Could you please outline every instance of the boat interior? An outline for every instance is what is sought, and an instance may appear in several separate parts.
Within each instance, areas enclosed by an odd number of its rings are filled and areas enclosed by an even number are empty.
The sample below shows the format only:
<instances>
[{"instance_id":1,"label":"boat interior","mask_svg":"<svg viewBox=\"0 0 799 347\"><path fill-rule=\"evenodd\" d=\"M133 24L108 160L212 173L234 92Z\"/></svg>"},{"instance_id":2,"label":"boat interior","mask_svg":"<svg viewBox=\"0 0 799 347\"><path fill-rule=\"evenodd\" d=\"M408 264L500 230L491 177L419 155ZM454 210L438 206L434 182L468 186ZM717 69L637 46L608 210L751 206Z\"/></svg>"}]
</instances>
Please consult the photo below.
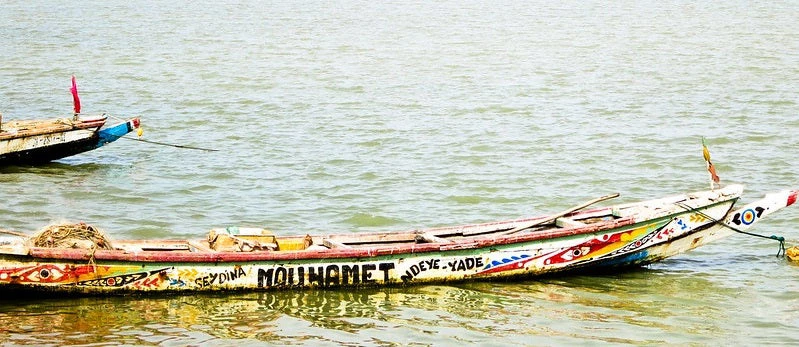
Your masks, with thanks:
<instances>
[{"instance_id":1,"label":"boat interior","mask_svg":"<svg viewBox=\"0 0 799 347\"><path fill-rule=\"evenodd\" d=\"M77 119L69 118L62 118L42 120L17 120L0 123L0 140L48 134L63 132L71 130L101 128L108 118L104 114L99 116L79 117Z\"/></svg>"},{"instance_id":2,"label":"boat interior","mask_svg":"<svg viewBox=\"0 0 799 347\"><path fill-rule=\"evenodd\" d=\"M573 216L545 217L481 224L395 232L376 232L328 235L292 235L280 236L267 229L259 228L217 228L210 230L206 240L122 241L114 241L114 248L130 252L149 251L193 252L228 252L289 251L366 248L380 246L389 246L419 244L455 245L469 241L518 234L585 227L591 224L615 220L621 217L613 215L611 209L604 209L589 213L583 213Z\"/></svg>"},{"instance_id":3,"label":"boat interior","mask_svg":"<svg viewBox=\"0 0 799 347\"><path fill-rule=\"evenodd\" d=\"M544 237L554 237L593 232L622 219L630 221L645 210L649 218L658 214L668 214L685 211L685 205L704 204L722 199L738 199L741 187L734 187L730 192L716 191L711 194L685 194L660 199L589 209L584 208L599 201L615 198L618 194L601 197L552 215L487 223L402 231L349 233L324 235L320 234L279 235L267 229L242 227L215 228L210 230L205 239L179 240L106 240L104 235L93 227L82 224L48 226L53 233L49 235L42 235L45 230L30 238L18 237L17 241L0 244L0 251L8 253L10 247L23 242L24 247L12 253L25 254L27 247L94 249L118 250L131 253L148 252L201 253L230 252L282 252L356 249L433 244L452 248L481 241L532 235ZM80 239L53 240L56 235L79 235ZM76 231L67 233L66 229Z\"/></svg>"}]
</instances>

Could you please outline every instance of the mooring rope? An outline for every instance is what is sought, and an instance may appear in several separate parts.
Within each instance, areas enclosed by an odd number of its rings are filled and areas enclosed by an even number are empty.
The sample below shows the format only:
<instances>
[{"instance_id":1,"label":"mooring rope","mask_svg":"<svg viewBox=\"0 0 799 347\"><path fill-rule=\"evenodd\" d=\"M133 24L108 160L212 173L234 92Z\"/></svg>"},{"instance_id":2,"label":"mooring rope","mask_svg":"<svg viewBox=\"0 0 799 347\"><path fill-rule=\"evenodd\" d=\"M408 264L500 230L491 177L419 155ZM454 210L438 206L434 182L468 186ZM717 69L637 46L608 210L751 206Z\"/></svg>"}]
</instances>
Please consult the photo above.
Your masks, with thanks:
<instances>
[{"instance_id":1,"label":"mooring rope","mask_svg":"<svg viewBox=\"0 0 799 347\"><path fill-rule=\"evenodd\" d=\"M220 150L199 147L193 146L182 145L160 142L142 139L141 137L135 138L125 137L125 135L119 136L113 135L109 135L116 138L115 140L120 138L128 140L132 140L158 145L187 149L199 150L213 152ZM107 113L103 113L104 116L120 121L126 121L128 120Z\"/></svg>"},{"instance_id":2,"label":"mooring rope","mask_svg":"<svg viewBox=\"0 0 799 347\"><path fill-rule=\"evenodd\" d=\"M147 140L140 138L135 138L127 137L124 135L120 136L114 135L107 135L110 136L115 137L115 140L122 139L141 142L158 145L167 146L185 149L189 149L206 151L213 152L219 151L220 150L192 146L173 144Z\"/></svg>"},{"instance_id":3,"label":"mooring rope","mask_svg":"<svg viewBox=\"0 0 799 347\"><path fill-rule=\"evenodd\" d=\"M213 152L220 151L215 149L204 148L192 146L173 144L154 141L147 140L139 138L134 138L119 136L115 137L128 140L137 141L158 145L167 146L185 149L189 149L206 151Z\"/></svg>"},{"instance_id":4,"label":"mooring rope","mask_svg":"<svg viewBox=\"0 0 799 347\"><path fill-rule=\"evenodd\" d=\"M785 256L786 249L785 246L785 237L773 235L769 236L753 233L738 229L711 216L696 208L687 205L681 202L675 202L675 206L676 205L685 209L689 212L694 212L708 219L717 224L721 224L721 225L730 229L736 232L751 236L774 240L779 242L779 247L776 257Z\"/></svg>"}]
</instances>

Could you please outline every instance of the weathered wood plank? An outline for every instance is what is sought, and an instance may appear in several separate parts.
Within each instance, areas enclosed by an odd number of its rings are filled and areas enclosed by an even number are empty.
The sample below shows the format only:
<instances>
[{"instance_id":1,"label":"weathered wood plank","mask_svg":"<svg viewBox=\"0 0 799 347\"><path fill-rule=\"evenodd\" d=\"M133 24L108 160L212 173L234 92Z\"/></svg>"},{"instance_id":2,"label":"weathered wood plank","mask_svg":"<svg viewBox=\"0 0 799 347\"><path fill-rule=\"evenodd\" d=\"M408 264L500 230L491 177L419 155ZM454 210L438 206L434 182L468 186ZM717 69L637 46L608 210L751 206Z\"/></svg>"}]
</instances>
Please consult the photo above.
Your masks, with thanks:
<instances>
[{"instance_id":1,"label":"weathered wood plank","mask_svg":"<svg viewBox=\"0 0 799 347\"><path fill-rule=\"evenodd\" d=\"M207 242L208 241L199 241L191 240L187 242L189 243L188 244L199 252L214 252L214 250L210 248L210 247Z\"/></svg>"},{"instance_id":2,"label":"weathered wood plank","mask_svg":"<svg viewBox=\"0 0 799 347\"><path fill-rule=\"evenodd\" d=\"M179 244L146 244L141 246L142 251L183 251L181 250L189 251L190 247L188 243L183 243Z\"/></svg>"},{"instance_id":3,"label":"weathered wood plank","mask_svg":"<svg viewBox=\"0 0 799 347\"><path fill-rule=\"evenodd\" d=\"M323 241L323 245L327 247L332 249L335 248L352 248L352 247L343 243L334 240L328 239L324 239Z\"/></svg>"},{"instance_id":4,"label":"weathered wood plank","mask_svg":"<svg viewBox=\"0 0 799 347\"><path fill-rule=\"evenodd\" d=\"M3 123L0 132L0 140L19 138L30 136L57 133L79 129L90 129L102 127L104 125L107 118L103 116L80 119L76 121L67 118L46 120L23 120L11 121Z\"/></svg>"},{"instance_id":5,"label":"weathered wood plank","mask_svg":"<svg viewBox=\"0 0 799 347\"><path fill-rule=\"evenodd\" d=\"M442 238L432 234L426 233L416 234L416 240L417 242L438 243L452 243L453 241L449 239Z\"/></svg>"},{"instance_id":6,"label":"weathered wood plank","mask_svg":"<svg viewBox=\"0 0 799 347\"><path fill-rule=\"evenodd\" d=\"M573 228L586 226L587 224L568 218L564 217L560 217L555 220L555 223L557 227L564 228Z\"/></svg>"},{"instance_id":7,"label":"weathered wood plank","mask_svg":"<svg viewBox=\"0 0 799 347\"><path fill-rule=\"evenodd\" d=\"M415 242L415 235L418 233L412 232L404 232L402 233L385 233L366 235L355 235L351 236L347 235L331 235L327 237L327 239L349 244L371 244L392 243L411 242Z\"/></svg>"}]
</instances>

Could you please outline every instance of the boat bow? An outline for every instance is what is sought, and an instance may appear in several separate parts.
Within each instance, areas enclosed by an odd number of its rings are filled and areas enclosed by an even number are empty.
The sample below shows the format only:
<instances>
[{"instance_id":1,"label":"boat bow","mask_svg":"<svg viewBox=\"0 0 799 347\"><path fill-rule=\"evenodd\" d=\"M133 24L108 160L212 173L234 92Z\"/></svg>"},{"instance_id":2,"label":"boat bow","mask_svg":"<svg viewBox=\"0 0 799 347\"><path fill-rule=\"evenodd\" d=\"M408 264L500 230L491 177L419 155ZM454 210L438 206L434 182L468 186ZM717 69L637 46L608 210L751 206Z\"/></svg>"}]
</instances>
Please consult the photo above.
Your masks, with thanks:
<instances>
[{"instance_id":1,"label":"boat bow","mask_svg":"<svg viewBox=\"0 0 799 347\"><path fill-rule=\"evenodd\" d=\"M799 190L784 190L767 194L762 198L749 203L739 208L729 210L726 214L719 218L700 212L695 214L710 221L702 227L696 228L696 232L690 233L670 242L657 245L646 250L646 260L637 262L639 264L649 264L691 250L729 236L737 232L745 232L765 217L795 203L799 194Z\"/></svg>"},{"instance_id":2,"label":"boat bow","mask_svg":"<svg viewBox=\"0 0 799 347\"><path fill-rule=\"evenodd\" d=\"M131 132L136 129L140 128L140 118L136 117L129 120L123 123L120 123L113 126L102 129L98 132L99 140L97 144L96 143L96 148L102 147L104 145L113 142Z\"/></svg>"},{"instance_id":3,"label":"boat bow","mask_svg":"<svg viewBox=\"0 0 799 347\"><path fill-rule=\"evenodd\" d=\"M744 231L752 226L763 218L783 208L793 205L797 200L799 194L799 190L785 190L768 194L764 197L735 210L729 212L723 222L723 225L735 230Z\"/></svg>"}]
</instances>

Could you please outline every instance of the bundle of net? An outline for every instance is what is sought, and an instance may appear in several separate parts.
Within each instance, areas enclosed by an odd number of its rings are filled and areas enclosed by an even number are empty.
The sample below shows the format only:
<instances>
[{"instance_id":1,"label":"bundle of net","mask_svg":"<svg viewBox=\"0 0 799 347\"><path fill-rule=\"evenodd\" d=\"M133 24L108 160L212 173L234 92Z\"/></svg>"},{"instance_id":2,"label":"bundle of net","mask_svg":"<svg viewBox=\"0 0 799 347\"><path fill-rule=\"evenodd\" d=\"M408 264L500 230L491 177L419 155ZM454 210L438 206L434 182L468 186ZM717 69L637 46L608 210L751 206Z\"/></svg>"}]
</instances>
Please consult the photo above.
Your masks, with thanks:
<instances>
[{"instance_id":1,"label":"bundle of net","mask_svg":"<svg viewBox=\"0 0 799 347\"><path fill-rule=\"evenodd\" d=\"M54 224L46 227L31 237L33 247L60 248L101 249L113 249L111 244L102 231L90 225L81 222L76 224Z\"/></svg>"}]
</instances>

